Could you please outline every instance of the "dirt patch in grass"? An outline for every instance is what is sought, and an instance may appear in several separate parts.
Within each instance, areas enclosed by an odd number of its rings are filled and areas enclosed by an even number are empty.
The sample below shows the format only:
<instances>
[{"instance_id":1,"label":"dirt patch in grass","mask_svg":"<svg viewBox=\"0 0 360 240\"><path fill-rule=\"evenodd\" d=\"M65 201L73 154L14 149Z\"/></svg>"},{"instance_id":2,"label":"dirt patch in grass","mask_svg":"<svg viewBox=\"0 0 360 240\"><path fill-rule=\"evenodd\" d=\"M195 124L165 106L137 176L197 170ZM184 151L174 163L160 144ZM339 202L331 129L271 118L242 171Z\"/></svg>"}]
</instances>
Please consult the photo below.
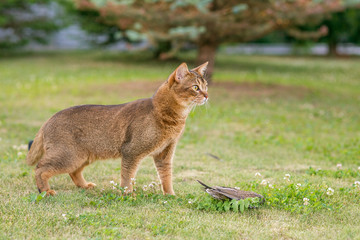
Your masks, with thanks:
<instances>
[{"instance_id":1,"label":"dirt patch in grass","mask_svg":"<svg viewBox=\"0 0 360 240\"><path fill-rule=\"evenodd\" d=\"M278 96L289 97L296 97L301 98L310 93L310 90L304 87L280 85L278 84L253 83L245 82L240 83L232 82L215 82L209 86L210 94L216 97L221 97L221 96L234 98L245 97L274 97ZM92 91L98 91L110 94L117 93L121 96L127 97L136 96L151 96L159 87L163 82L124 82L126 83L113 84L99 85L93 86Z\"/></svg>"},{"instance_id":2,"label":"dirt patch in grass","mask_svg":"<svg viewBox=\"0 0 360 240\"><path fill-rule=\"evenodd\" d=\"M231 98L248 97L275 97L279 96L284 97L294 97L301 98L310 93L310 91L308 88L297 86L289 86L277 84L254 83L246 82L239 83L231 82L214 82L210 87L210 91L214 92L216 97L218 94L222 95L226 95Z\"/></svg>"}]
</instances>

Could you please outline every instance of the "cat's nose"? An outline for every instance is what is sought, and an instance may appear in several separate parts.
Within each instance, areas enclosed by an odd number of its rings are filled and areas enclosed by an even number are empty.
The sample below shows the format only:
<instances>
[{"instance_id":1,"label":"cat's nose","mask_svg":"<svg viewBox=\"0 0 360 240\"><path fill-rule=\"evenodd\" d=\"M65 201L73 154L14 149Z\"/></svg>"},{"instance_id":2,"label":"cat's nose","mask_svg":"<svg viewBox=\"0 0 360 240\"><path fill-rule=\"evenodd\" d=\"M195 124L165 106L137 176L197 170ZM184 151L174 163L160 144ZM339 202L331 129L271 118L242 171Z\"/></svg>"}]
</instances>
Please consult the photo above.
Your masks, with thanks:
<instances>
[{"instance_id":1,"label":"cat's nose","mask_svg":"<svg viewBox=\"0 0 360 240\"><path fill-rule=\"evenodd\" d=\"M205 98L208 99L208 93L207 92L203 92Z\"/></svg>"}]
</instances>

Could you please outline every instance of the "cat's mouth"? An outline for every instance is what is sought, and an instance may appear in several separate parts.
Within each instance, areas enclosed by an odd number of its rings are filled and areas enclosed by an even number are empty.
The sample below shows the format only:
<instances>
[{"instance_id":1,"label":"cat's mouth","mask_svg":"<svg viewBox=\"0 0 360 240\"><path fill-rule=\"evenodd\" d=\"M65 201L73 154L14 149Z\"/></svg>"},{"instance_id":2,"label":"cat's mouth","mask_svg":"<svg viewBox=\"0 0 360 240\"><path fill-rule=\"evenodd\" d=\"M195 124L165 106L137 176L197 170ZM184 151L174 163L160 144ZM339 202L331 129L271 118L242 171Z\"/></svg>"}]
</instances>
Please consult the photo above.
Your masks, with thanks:
<instances>
[{"instance_id":1,"label":"cat's mouth","mask_svg":"<svg viewBox=\"0 0 360 240\"><path fill-rule=\"evenodd\" d=\"M197 104L199 105L204 105L208 100L208 98L204 98L200 103Z\"/></svg>"}]
</instances>

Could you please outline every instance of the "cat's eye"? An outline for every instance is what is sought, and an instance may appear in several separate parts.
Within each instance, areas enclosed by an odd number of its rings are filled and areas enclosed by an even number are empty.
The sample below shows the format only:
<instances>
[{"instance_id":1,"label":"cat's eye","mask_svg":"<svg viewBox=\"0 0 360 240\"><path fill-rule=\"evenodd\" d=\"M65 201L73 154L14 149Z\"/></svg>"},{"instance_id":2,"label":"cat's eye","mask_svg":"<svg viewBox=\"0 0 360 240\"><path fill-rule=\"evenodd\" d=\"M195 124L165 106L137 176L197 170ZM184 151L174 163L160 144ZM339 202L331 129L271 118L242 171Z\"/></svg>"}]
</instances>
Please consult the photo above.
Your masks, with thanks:
<instances>
[{"instance_id":1,"label":"cat's eye","mask_svg":"<svg viewBox=\"0 0 360 240\"><path fill-rule=\"evenodd\" d=\"M195 85L192 87L195 91L199 91L199 86Z\"/></svg>"}]
</instances>

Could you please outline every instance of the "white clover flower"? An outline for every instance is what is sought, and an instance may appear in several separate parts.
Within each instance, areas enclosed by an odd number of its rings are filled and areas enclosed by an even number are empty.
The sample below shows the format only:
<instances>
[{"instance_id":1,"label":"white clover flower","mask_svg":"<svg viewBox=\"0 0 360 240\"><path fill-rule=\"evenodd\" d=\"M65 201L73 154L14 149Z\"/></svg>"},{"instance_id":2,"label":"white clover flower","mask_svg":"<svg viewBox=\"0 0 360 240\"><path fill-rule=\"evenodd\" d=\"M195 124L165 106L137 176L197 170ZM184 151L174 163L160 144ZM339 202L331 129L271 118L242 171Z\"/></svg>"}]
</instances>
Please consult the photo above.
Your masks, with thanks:
<instances>
[{"instance_id":1,"label":"white clover flower","mask_svg":"<svg viewBox=\"0 0 360 240\"><path fill-rule=\"evenodd\" d=\"M273 189L274 188L272 184L267 185L269 186L269 188Z\"/></svg>"},{"instance_id":2,"label":"white clover flower","mask_svg":"<svg viewBox=\"0 0 360 240\"><path fill-rule=\"evenodd\" d=\"M358 168L359 172L360 170L360 165Z\"/></svg>"},{"instance_id":3,"label":"white clover flower","mask_svg":"<svg viewBox=\"0 0 360 240\"><path fill-rule=\"evenodd\" d=\"M259 176L260 178L261 175L258 171L257 173L256 171L255 176Z\"/></svg>"},{"instance_id":4,"label":"white clover flower","mask_svg":"<svg viewBox=\"0 0 360 240\"><path fill-rule=\"evenodd\" d=\"M110 184L115 184L115 182L114 181L110 181Z\"/></svg>"},{"instance_id":5,"label":"white clover flower","mask_svg":"<svg viewBox=\"0 0 360 240\"><path fill-rule=\"evenodd\" d=\"M296 189L299 189L301 186L301 184L299 183L297 184L296 185Z\"/></svg>"},{"instance_id":6,"label":"white clover flower","mask_svg":"<svg viewBox=\"0 0 360 240\"><path fill-rule=\"evenodd\" d=\"M149 186L145 185L144 185L142 189L144 190L142 191L147 191L147 187Z\"/></svg>"},{"instance_id":7,"label":"white clover flower","mask_svg":"<svg viewBox=\"0 0 360 240\"><path fill-rule=\"evenodd\" d=\"M333 189L329 187L327 190L326 194L330 196L334 194L334 189Z\"/></svg>"},{"instance_id":8,"label":"white clover flower","mask_svg":"<svg viewBox=\"0 0 360 240\"><path fill-rule=\"evenodd\" d=\"M149 188L153 188L154 186L151 182L149 185Z\"/></svg>"},{"instance_id":9,"label":"white clover flower","mask_svg":"<svg viewBox=\"0 0 360 240\"><path fill-rule=\"evenodd\" d=\"M307 198L303 198L303 201L305 206L308 205L309 205L309 199Z\"/></svg>"},{"instance_id":10,"label":"white clover flower","mask_svg":"<svg viewBox=\"0 0 360 240\"><path fill-rule=\"evenodd\" d=\"M190 204L192 204L192 201L190 200L187 202Z\"/></svg>"},{"instance_id":11,"label":"white clover flower","mask_svg":"<svg viewBox=\"0 0 360 240\"><path fill-rule=\"evenodd\" d=\"M285 174L284 180L289 181L290 181L290 174Z\"/></svg>"},{"instance_id":12,"label":"white clover flower","mask_svg":"<svg viewBox=\"0 0 360 240\"><path fill-rule=\"evenodd\" d=\"M27 150L28 149L28 145L24 144L21 144L19 147L20 150Z\"/></svg>"},{"instance_id":13,"label":"white clover flower","mask_svg":"<svg viewBox=\"0 0 360 240\"><path fill-rule=\"evenodd\" d=\"M117 188L114 186L111 188L115 190Z\"/></svg>"},{"instance_id":14,"label":"white clover flower","mask_svg":"<svg viewBox=\"0 0 360 240\"><path fill-rule=\"evenodd\" d=\"M238 187L234 187L235 189L240 190L240 188Z\"/></svg>"},{"instance_id":15,"label":"white clover flower","mask_svg":"<svg viewBox=\"0 0 360 240\"><path fill-rule=\"evenodd\" d=\"M66 214L62 214L62 217L65 219L63 220L67 220Z\"/></svg>"},{"instance_id":16,"label":"white clover flower","mask_svg":"<svg viewBox=\"0 0 360 240\"><path fill-rule=\"evenodd\" d=\"M124 190L127 190L129 188L126 186L125 185Z\"/></svg>"},{"instance_id":17,"label":"white clover flower","mask_svg":"<svg viewBox=\"0 0 360 240\"><path fill-rule=\"evenodd\" d=\"M24 154L22 152L18 152L17 155L20 156Z\"/></svg>"},{"instance_id":18,"label":"white clover flower","mask_svg":"<svg viewBox=\"0 0 360 240\"><path fill-rule=\"evenodd\" d=\"M335 166L339 169L343 168L342 167L342 164L340 163L339 163Z\"/></svg>"},{"instance_id":19,"label":"white clover flower","mask_svg":"<svg viewBox=\"0 0 360 240\"><path fill-rule=\"evenodd\" d=\"M360 187L360 181L356 181L354 182L355 186L356 187Z\"/></svg>"},{"instance_id":20,"label":"white clover flower","mask_svg":"<svg viewBox=\"0 0 360 240\"><path fill-rule=\"evenodd\" d=\"M25 150L29 147L25 144L22 144L18 146L16 145L11 146L13 147L13 149L20 151L21 150Z\"/></svg>"},{"instance_id":21,"label":"white clover flower","mask_svg":"<svg viewBox=\"0 0 360 240\"><path fill-rule=\"evenodd\" d=\"M135 178L131 178L131 185L135 185L136 183L136 179Z\"/></svg>"},{"instance_id":22,"label":"white clover flower","mask_svg":"<svg viewBox=\"0 0 360 240\"><path fill-rule=\"evenodd\" d=\"M269 182L266 180L261 180L263 181L259 184L266 186Z\"/></svg>"},{"instance_id":23,"label":"white clover flower","mask_svg":"<svg viewBox=\"0 0 360 240\"><path fill-rule=\"evenodd\" d=\"M164 201L163 204L166 204L167 202L168 201Z\"/></svg>"}]
</instances>

